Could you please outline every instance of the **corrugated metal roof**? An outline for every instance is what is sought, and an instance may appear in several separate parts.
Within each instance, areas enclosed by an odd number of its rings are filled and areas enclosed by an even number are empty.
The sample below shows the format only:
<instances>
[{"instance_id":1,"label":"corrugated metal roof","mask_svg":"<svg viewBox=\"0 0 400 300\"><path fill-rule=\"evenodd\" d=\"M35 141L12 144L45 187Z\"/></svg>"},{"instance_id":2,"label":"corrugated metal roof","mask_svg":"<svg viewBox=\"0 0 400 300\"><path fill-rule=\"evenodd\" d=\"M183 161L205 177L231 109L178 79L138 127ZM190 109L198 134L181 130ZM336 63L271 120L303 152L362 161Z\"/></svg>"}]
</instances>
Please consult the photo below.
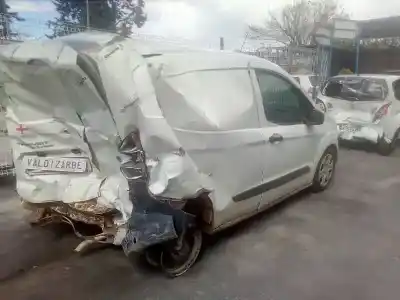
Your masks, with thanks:
<instances>
[{"instance_id":1,"label":"corrugated metal roof","mask_svg":"<svg viewBox=\"0 0 400 300\"><path fill-rule=\"evenodd\" d=\"M396 37L400 37L400 16L391 17L361 21L358 22L360 30L360 38L364 39L373 38L383 38Z\"/></svg>"}]
</instances>

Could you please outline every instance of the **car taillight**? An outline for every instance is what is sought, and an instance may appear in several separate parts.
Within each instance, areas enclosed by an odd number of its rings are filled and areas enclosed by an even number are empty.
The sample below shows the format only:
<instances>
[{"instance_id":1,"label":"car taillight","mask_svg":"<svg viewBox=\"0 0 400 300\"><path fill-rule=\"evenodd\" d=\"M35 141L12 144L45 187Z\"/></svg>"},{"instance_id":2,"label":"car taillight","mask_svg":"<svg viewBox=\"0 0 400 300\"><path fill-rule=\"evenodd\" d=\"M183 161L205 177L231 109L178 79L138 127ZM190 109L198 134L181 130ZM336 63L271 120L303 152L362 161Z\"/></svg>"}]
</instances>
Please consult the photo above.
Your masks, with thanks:
<instances>
[{"instance_id":1,"label":"car taillight","mask_svg":"<svg viewBox=\"0 0 400 300\"><path fill-rule=\"evenodd\" d=\"M387 103L380 107L375 113L373 118L373 122L375 122L379 120L383 117L388 114L391 103Z\"/></svg>"}]
</instances>

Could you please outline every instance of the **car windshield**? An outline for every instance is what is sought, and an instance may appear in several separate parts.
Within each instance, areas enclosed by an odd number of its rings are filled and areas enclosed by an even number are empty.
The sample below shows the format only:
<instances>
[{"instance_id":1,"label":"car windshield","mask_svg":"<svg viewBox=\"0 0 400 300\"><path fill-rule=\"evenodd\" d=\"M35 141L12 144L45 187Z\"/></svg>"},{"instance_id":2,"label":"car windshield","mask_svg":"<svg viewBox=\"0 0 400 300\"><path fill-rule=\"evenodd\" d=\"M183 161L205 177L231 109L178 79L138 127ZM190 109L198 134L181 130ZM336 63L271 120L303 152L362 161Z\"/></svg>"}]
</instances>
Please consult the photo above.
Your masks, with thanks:
<instances>
[{"instance_id":1,"label":"car windshield","mask_svg":"<svg viewBox=\"0 0 400 300\"><path fill-rule=\"evenodd\" d=\"M325 85L324 89L322 90L322 94L328 97L330 97L352 101L370 101L383 100L387 97L388 91L388 87L386 81L382 79L359 77L340 78L336 77L329 80Z\"/></svg>"}]
</instances>

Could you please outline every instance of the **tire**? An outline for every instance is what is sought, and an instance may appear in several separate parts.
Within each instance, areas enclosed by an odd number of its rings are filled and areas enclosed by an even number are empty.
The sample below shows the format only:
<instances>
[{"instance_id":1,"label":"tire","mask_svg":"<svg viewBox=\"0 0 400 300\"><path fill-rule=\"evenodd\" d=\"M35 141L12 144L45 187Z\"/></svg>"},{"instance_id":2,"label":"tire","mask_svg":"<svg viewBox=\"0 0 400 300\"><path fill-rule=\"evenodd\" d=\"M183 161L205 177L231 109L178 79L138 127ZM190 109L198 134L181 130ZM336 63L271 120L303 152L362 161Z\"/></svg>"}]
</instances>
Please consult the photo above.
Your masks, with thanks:
<instances>
[{"instance_id":1,"label":"tire","mask_svg":"<svg viewBox=\"0 0 400 300\"><path fill-rule=\"evenodd\" d=\"M158 246L149 247L151 248L146 249L143 255L144 260L148 266L153 267L151 268L156 268L160 267L160 263L162 250L160 246L156 245Z\"/></svg>"},{"instance_id":2,"label":"tire","mask_svg":"<svg viewBox=\"0 0 400 300\"><path fill-rule=\"evenodd\" d=\"M326 113L327 109L326 110L326 105L321 100L317 100L316 102L316 106L323 112Z\"/></svg>"},{"instance_id":3,"label":"tire","mask_svg":"<svg viewBox=\"0 0 400 300\"><path fill-rule=\"evenodd\" d=\"M169 265L168 260L170 260L170 256L167 249L162 252L160 260L161 268L165 274L169 277L174 278L182 275L188 271L196 261L199 256L202 247L203 235L201 230L196 229L186 234L184 241L189 247L189 252L185 260L177 265L173 266Z\"/></svg>"},{"instance_id":4,"label":"tire","mask_svg":"<svg viewBox=\"0 0 400 300\"><path fill-rule=\"evenodd\" d=\"M384 156L388 156L392 154L394 151L396 147L396 141L398 140L399 136L400 130L398 129L395 134L391 143L385 142L387 141L383 138L385 137L380 138L377 145L377 151L380 155Z\"/></svg>"},{"instance_id":5,"label":"tire","mask_svg":"<svg viewBox=\"0 0 400 300\"><path fill-rule=\"evenodd\" d=\"M327 189L331 184L334 177L335 170L337 161L337 151L334 146L330 146L323 154L318 164L314 175L312 187L313 192L321 192Z\"/></svg>"}]
</instances>

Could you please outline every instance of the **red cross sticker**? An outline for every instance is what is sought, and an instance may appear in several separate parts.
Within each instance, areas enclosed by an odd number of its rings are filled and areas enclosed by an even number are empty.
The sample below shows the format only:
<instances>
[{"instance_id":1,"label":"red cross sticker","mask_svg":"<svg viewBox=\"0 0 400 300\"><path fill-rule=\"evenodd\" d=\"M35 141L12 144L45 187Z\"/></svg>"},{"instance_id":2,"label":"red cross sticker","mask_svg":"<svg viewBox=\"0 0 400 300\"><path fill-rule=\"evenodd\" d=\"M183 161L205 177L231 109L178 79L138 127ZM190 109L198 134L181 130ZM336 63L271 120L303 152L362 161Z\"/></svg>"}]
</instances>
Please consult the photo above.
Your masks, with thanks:
<instances>
[{"instance_id":1,"label":"red cross sticker","mask_svg":"<svg viewBox=\"0 0 400 300\"><path fill-rule=\"evenodd\" d=\"M23 125L20 124L16 129L16 131L20 132L20 134L23 134L25 130L28 130L28 128L23 126Z\"/></svg>"}]
</instances>

